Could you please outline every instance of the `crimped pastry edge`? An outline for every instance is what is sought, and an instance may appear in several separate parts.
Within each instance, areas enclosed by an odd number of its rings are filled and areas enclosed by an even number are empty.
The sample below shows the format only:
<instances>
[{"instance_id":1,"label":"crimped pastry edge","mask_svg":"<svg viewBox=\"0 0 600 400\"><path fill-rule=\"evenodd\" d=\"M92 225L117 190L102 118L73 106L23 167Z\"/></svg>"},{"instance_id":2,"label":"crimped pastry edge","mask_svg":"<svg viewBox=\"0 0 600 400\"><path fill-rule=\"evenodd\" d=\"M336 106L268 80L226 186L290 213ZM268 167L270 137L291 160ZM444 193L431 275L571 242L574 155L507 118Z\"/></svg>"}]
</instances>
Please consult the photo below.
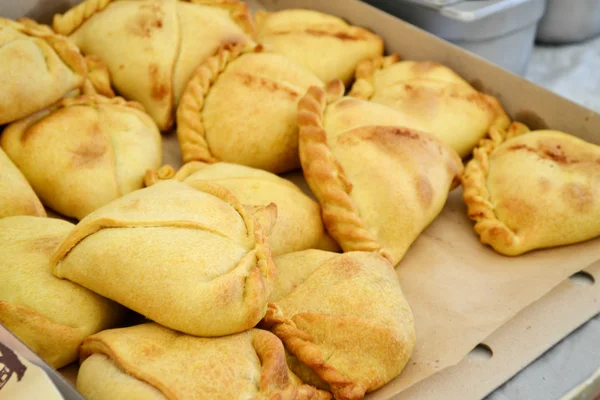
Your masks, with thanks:
<instances>
[{"instance_id":1,"label":"crimped pastry edge","mask_svg":"<svg viewBox=\"0 0 600 400\"><path fill-rule=\"evenodd\" d=\"M357 98L365 100L369 100L374 94L374 88L373 81L375 72L386 68L400 61L400 56L396 53L391 54L393 55L376 57L368 60L364 60L359 63L355 72L355 81L348 95Z\"/></svg>"},{"instance_id":2,"label":"crimped pastry edge","mask_svg":"<svg viewBox=\"0 0 600 400\"><path fill-rule=\"evenodd\" d=\"M311 189L321 204L323 220L328 232L345 251L373 251L379 253L392 262L392 258L369 230L366 224L359 215L358 209L350 196L352 185L346 176L342 166L337 160L328 146L326 133L323 123L323 118L326 107L343 96L344 86L340 80L331 81L325 90L318 87L311 87L298 104L299 152L305 178Z\"/></svg>"},{"instance_id":3,"label":"crimped pastry edge","mask_svg":"<svg viewBox=\"0 0 600 400\"><path fill-rule=\"evenodd\" d=\"M468 162L461 177L461 181L463 188L463 199L467 207L468 217L475 222L474 229L479 236L482 243L491 245L496 251L506 255L515 255L520 254L520 238L503 222L497 216L494 209L494 205L486 185L489 169L489 159L496 149L509 139L530 132L527 126L518 122L513 122L506 130L496 127L492 127L489 132L489 137L482 139L473 152L473 159ZM505 247L514 248L514 253L508 253L500 250ZM498 241L505 241L505 246L497 246Z\"/></svg>"}]
</instances>

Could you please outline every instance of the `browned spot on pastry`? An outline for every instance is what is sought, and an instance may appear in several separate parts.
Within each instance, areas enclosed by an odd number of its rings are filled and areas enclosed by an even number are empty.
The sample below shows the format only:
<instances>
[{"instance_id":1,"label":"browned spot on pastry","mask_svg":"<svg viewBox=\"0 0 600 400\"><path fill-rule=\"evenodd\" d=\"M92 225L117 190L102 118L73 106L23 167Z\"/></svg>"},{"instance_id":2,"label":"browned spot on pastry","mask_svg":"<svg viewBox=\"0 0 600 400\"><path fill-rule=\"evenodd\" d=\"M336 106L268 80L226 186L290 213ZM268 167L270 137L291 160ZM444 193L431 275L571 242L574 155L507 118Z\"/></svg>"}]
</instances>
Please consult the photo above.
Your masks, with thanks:
<instances>
[{"instance_id":1,"label":"browned spot on pastry","mask_svg":"<svg viewBox=\"0 0 600 400\"><path fill-rule=\"evenodd\" d=\"M419 75L420 74L425 74L442 66L438 63L430 61L424 61L422 62L416 62L412 67L413 70L415 74Z\"/></svg>"},{"instance_id":2,"label":"browned spot on pastry","mask_svg":"<svg viewBox=\"0 0 600 400\"><path fill-rule=\"evenodd\" d=\"M337 275L345 279L349 279L356 275L360 273L361 269L361 265L356 261L348 257L340 257L337 262L336 271Z\"/></svg>"},{"instance_id":3,"label":"browned spot on pastry","mask_svg":"<svg viewBox=\"0 0 600 400\"><path fill-rule=\"evenodd\" d=\"M243 85L254 88L261 88L267 91L272 92L281 92L287 94L292 100L297 98L301 95L291 88L281 84L274 80L242 72L236 72L235 75L241 78Z\"/></svg>"},{"instance_id":4,"label":"browned spot on pastry","mask_svg":"<svg viewBox=\"0 0 600 400\"><path fill-rule=\"evenodd\" d=\"M427 176L420 174L416 179L416 190L423 208L427 209L431 204L433 197L433 188Z\"/></svg>"},{"instance_id":5,"label":"browned spot on pastry","mask_svg":"<svg viewBox=\"0 0 600 400\"><path fill-rule=\"evenodd\" d=\"M548 159L560 164L576 164L580 162L579 160L569 159L564 152L561 145L542 145L540 149L535 149L523 144L517 144L509 147L508 146L508 150L513 151L517 151L521 150L537 154L541 158Z\"/></svg>"},{"instance_id":6,"label":"browned spot on pastry","mask_svg":"<svg viewBox=\"0 0 600 400\"><path fill-rule=\"evenodd\" d=\"M552 182L548 179L544 177L540 177L538 181L539 185L540 188L542 193L548 192L551 188L552 186Z\"/></svg>"},{"instance_id":7,"label":"browned spot on pastry","mask_svg":"<svg viewBox=\"0 0 600 400\"><path fill-rule=\"evenodd\" d=\"M589 187L578 183L570 183L563 186L561 196L562 194L563 201L576 210L580 212L585 213L591 211L593 204L593 197L592 192Z\"/></svg>"},{"instance_id":8,"label":"browned spot on pastry","mask_svg":"<svg viewBox=\"0 0 600 400\"><path fill-rule=\"evenodd\" d=\"M92 167L103 158L108 148L105 138L98 123L96 121L91 127L88 133L88 136L85 140L81 141L76 149L71 151L72 155L71 164L75 167Z\"/></svg>"},{"instance_id":9,"label":"browned spot on pastry","mask_svg":"<svg viewBox=\"0 0 600 400\"><path fill-rule=\"evenodd\" d=\"M48 237L42 237L34 239L30 242L29 242L31 250L32 251L40 253L47 255L51 255L56 249L62 241L62 237L50 236Z\"/></svg>"},{"instance_id":10,"label":"browned spot on pastry","mask_svg":"<svg viewBox=\"0 0 600 400\"><path fill-rule=\"evenodd\" d=\"M140 12L127 26L128 31L136 36L147 38L151 37L153 31L162 28L163 24L163 12L161 9L159 4L154 2L145 2L140 4Z\"/></svg>"},{"instance_id":11,"label":"browned spot on pastry","mask_svg":"<svg viewBox=\"0 0 600 400\"><path fill-rule=\"evenodd\" d=\"M149 71L151 86L151 97L157 100L161 100L169 94L169 90L166 83L162 81L158 65L154 64L149 64Z\"/></svg>"},{"instance_id":12,"label":"browned spot on pastry","mask_svg":"<svg viewBox=\"0 0 600 400\"><path fill-rule=\"evenodd\" d=\"M333 32L311 28L308 28L304 31L308 34L314 36L328 36L337 38L341 40L347 41L351 41L364 40L366 36L359 34L360 31L356 31L352 33L348 32Z\"/></svg>"}]
</instances>

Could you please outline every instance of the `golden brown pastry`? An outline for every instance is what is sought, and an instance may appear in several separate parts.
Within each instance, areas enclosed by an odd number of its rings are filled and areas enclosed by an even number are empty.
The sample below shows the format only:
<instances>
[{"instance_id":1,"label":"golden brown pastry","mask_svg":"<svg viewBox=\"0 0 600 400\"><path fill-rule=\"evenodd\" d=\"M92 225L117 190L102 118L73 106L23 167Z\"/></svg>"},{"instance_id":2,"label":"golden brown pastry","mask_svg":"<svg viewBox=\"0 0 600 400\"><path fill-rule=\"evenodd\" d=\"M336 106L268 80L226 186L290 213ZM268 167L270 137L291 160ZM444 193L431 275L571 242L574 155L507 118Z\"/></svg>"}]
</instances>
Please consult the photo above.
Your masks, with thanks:
<instances>
[{"instance_id":1,"label":"golden brown pastry","mask_svg":"<svg viewBox=\"0 0 600 400\"><path fill-rule=\"evenodd\" d=\"M331 391L338 400L362 399L365 393L381 387L401 373L411 356L415 343L415 330L412 312L403 294L392 264L386 259L374 252L353 252L338 254L315 250L309 250L276 257L277 278L271 305L261 325L268 328L282 340L287 350L294 356L289 359L290 368L305 382Z\"/></svg>"},{"instance_id":2,"label":"golden brown pastry","mask_svg":"<svg viewBox=\"0 0 600 400\"><path fill-rule=\"evenodd\" d=\"M321 81L311 73L282 55L262 52L260 45L253 51L240 54L242 50L239 45L222 49L198 68L186 88L177 111L177 131L184 162L195 161L213 162L219 160L267 170L274 173L280 173L299 168L298 146L297 103L310 86L322 86Z\"/></svg>"},{"instance_id":3,"label":"golden brown pastry","mask_svg":"<svg viewBox=\"0 0 600 400\"><path fill-rule=\"evenodd\" d=\"M82 220L65 240L53 256L52 271L57 277L68 279L111 299L169 328L199 336L220 336L239 332L254 327L264 315L272 288L274 269L264 231L275 220L274 205L254 211L265 212L266 228L257 223L254 215L248 210L226 189L202 182L181 183L176 181L162 181L150 187L133 192L97 210Z\"/></svg>"},{"instance_id":4,"label":"golden brown pastry","mask_svg":"<svg viewBox=\"0 0 600 400\"><path fill-rule=\"evenodd\" d=\"M329 394L304 384L288 370L285 360L285 352L280 340L272 334L263 330L253 329L234 335L216 338L202 338L185 335L153 323L147 323L131 327L104 331L85 339L81 349L81 366L77 379L77 388L86 398L98 400L120 399L125 400L150 399L191 399L232 400L238 399L324 400L331 398Z\"/></svg>"},{"instance_id":5,"label":"golden brown pastry","mask_svg":"<svg viewBox=\"0 0 600 400\"><path fill-rule=\"evenodd\" d=\"M49 27L38 24L31 20L25 19L17 21L0 18L0 85L2 92L0 99L0 125L19 119L42 109L61 99L67 93L82 86L87 75L86 65L83 58L78 49L65 38L52 32Z\"/></svg>"},{"instance_id":6,"label":"golden brown pastry","mask_svg":"<svg viewBox=\"0 0 600 400\"><path fill-rule=\"evenodd\" d=\"M463 168L461 160L454 150L431 134L406 127L417 125L406 115L386 106L350 97L342 97L343 85L338 81L327 88L327 92L314 86L299 103L300 153L304 175L309 185L321 204L324 223L328 231L345 251L378 251L390 259L395 265L422 231L443 209L449 190L455 187Z\"/></svg>"},{"instance_id":7,"label":"golden brown pastry","mask_svg":"<svg viewBox=\"0 0 600 400\"><path fill-rule=\"evenodd\" d=\"M147 169L160 167L162 160L161 133L140 105L117 97L111 99L96 95L84 95L73 98L65 98L55 106L8 125L0 137L0 144L6 153L21 170L45 205L64 215L81 219L94 210L125 194L142 187L144 175Z\"/></svg>"},{"instance_id":8,"label":"golden brown pastry","mask_svg":"<svg viewBox=\"0 0 600 400\"><path fill-rule=\"evenodd\" d=\"M474 158L468 163L463 176L464 200L468 208L468 217L477 222L473 228L479 234L481 242L490 245L498 252L505 255L514 256L536 249L565 245L583 241L600 236L600 147L563 132L550 130L530 131L524 124L513 123L508 130L492 129L489 138L483 140L474 151Z\"/></svg>"},{"instance_id":9,"label":"golden brown pastry","mask_svg":"<svg viewBox=\"0 0 600 400\"><path fill-rule=\"evenodd\" d=\"M26 216L0 218L0 322L4 325L54 368L59 368L76 360L80 344L87 336L114 326L122 317L124 309L115 303L71 282L58 279L51 274L49 269L50 255L75 226L71 223L57 219Z\"/></svg>"},{"instance_id":10,"label":"golden brown pastry","mask_svg":"<svg viewBox=\"0 0 600 400\"><path fill-rule=\"evenodd\" d=\"M116 89L125 98L140 102L156 122L161 130L169 130L173 123L173 112L185 85L196 67L223 45L236 43L251 44L255 31L246 3L230 0L196 0L191 2L170 0L126 0L122 1L100 0L86 0L64 14L54 16L53 28L59 33L66 35L86 54L98 56L107 66Z\"/></svg>"},{"instance_id":11,"label":"golden brown pastry","mask_svg":"<svg viewBox=\"0 0 600 400\"><path fill-rule=\"evenodd\" d=\"M45 217L46 213L40 201L29 184L24 176L8 157L0 147L0 218L11 216L23 215L27 215Z\"/></svg>"},{"instance_id":12,"label":"golden brown pastry","mask_svg":"<svg viewBox=\"0 0 600 400\"><path fill-rule=\"evenodd\" d=\"M287 180L268 172L240 165L221 162L213 164L208 164L201 162L192 162L185 164L176 174L171 166L167 165L158 170L150 171L145 182L148 186L161 179L173 179L184 182L197 181L213 183L229 190L244 204L254 206L268 206L272 201L277 207L277 220L268 238L268 242L273 256L313 248L320 248L326 250L337 250L337 245L325 232L321 219L319 205L302 192L297 186Z\"/></svg>"},{"instance_id":13,"label":"golden brown pastry","mask_svg":"<svg viewBox=\"0 0 600 400\"><path fill-rule=\"evenodd\" d=\"M115 94L111 86L110 74L107 68L99 57L93 56L86 56L85 60L88 72L87 80L84 86L83 94L99 94L106 97L114 97Z\"/></svg>"},{"instance_id":14,"label":"golden brown pastry","mask_svg":"<svg viewBox=\"0 0 600 400\"><path fill-rule=\"evenodd\" d=\"M258 11L255 16L259 42L263 44L268 51L273 51L282 54L311 71L324 82L328 82L334 79L342 79L347 85L351 80L355 70L360 61L383 55L384 43L382 38L366 29L350 25L340 18L313 10L301 9L287 9L282 11L272 12Z\"/></svg>"},{"instance_id":15,"label":"golden brown pastry","mask_svg":"<svg viewBox=\"0 0 600 400\"><path fill-rule=\"evenodd\" d=\"M427 131L432 133L455 149L461 157L466 157L492 127L504 129L510 124L510 120L497 100L493 97L478 92L452 70L440 64L432 62L399 61L398 54L386 57L380 57L362 62L357 69L355 82L349 95L395 108L411 116Z\"/></svg>"}]
</instances>

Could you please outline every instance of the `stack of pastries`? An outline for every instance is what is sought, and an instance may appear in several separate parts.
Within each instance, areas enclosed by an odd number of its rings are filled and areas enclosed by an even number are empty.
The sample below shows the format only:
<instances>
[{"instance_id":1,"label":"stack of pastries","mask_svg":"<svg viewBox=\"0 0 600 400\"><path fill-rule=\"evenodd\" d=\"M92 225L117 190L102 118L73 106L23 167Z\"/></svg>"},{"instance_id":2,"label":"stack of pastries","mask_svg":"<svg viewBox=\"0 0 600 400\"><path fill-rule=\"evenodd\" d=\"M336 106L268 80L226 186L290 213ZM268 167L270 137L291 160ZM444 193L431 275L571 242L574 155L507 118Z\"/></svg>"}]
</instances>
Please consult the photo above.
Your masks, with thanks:
<instances>
[{"instance_id":1,"label":"stack of pastries","mask_svg":"<svg viewBox=\"0 0 600 400\"><path fill-rule=\"evenodd\" d=\"M416 342L414 319L394 269L421 233L441 212L451 190L462 184L468 214L481 241L501 254L514 256L536 249L583 241L600 235L600 148L561 131L534 131L510 119L496 99L480 92L449 68L431 61L400 60L397 54L385 56L382 38L366 29L317 11L296 9L251 14L246 4L235 0L86 0L55 18L51 28L28 19L0 20L0 82L5 93L0 102L0 265L0 321L56 369L79 360L77 387L87 399L359 399L397 377L408 363ZM175 129L184 165L178 169L163 164L162 145L171 129ZM281 174L300 169L316 201Z\"/></svg>"}]
</instances>

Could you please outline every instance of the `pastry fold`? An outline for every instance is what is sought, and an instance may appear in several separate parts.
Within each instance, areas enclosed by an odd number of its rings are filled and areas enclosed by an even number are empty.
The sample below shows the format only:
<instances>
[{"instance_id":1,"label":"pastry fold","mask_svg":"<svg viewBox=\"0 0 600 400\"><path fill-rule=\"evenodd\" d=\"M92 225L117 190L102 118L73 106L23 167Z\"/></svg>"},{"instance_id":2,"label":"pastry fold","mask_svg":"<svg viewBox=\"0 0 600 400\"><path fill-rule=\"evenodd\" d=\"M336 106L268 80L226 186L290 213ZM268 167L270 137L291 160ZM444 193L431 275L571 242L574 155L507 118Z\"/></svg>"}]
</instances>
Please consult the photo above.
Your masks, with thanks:
<instances>
[{"instance_id":1,"label":"pastry fold","mask_svg":"<svg viewBox=\"0 0 600 400\"><path fill-rule=\"evenodd\" d=\"M127 328L107 330L87 338L81 348L81 366L77 379L77 388L84 396L98 400L108 400L116 398L124 400L145 399L192 399L233 400L237 399L324 400L331 398L329 394L304 384L290 372L286 364L284 348L278 338L266 331L253 329L238 334L216 338L202 338L185 335L153 323L148 323Z\"/></svg>"},{"instance_id":2,"label":"pastry fold","mask_svg":"<svg viewBox=\"0 0 600 400\"><path fill-rule=\"evenodd\" d=\"M66 35L87 55L95 55L105 63L109 71L115 87L120 94L128 99L140 102L162 130L170 129L174 121L174 111L184 87L196 67L223 45L230 44L253 44L254 26L246 4L235 0L195 0L190 2L173 0L126 0L122 1L100 0L85 0L62 15L58 14L54 16L53 27L58 33Z\"/></svg>"},{"instance_id":3,"label":"pastry fold","mask_svg":"<svg viewBox=\"0 0 600 400\"><path fill-rule=\"evenodd\" d=\"M26 215L45 217L46 213L42 204L23 174L8 157L0 147L0 218L11 216Z\"/></svg>"},{"instance_id":4,"label":"pastry fold","mask_svg":"<svg viewBox=\"0 0 600 400\"><path fill-rule=\"evenodd\" d=\"M64 37L56 34L48 27L27 19L16 21L0 18L0 85L2 92L0 99L0 126L27 116L49 106L62 98L65 94L82 86L87 75L86 65L83 57L77 48Z\"/></svg>"},{"instance_id":5,"label":"pastry fold","mask_svg":"<svg viewBox=\"0 0 600 400\"><path fill-rule=\"evenodd\" d=\"M350 83L357 65L364 60L383 55L384 49L384 43L382 38L366 29L351 25L338 17L312 10L302 9L288 9L275 12L258 11L255 16L259 42L264 45L267 50L282 54L311 71L325 83L335 79L343 80L346 84Z\"/></svg>"},{"instance_id":6,"label":"pastry fold","mask_svg":"<svg viewBox=\"0 0 600 400\"><path fill-rule=\"evenodd\" d=\"M418 125L409 116L386 106L350 97L343 97L343 85L338 81L328 85L327 91L313 86L299 104L299 148L304 175L309 185L321 204L323 220L327 230L345 251L378 251L397 264L417 237L442 210L449 192L456 186L463 167L460 157L452 148L431 134L406 127Z\"/></svg>"},{"instance_id":7,"label":"pastry fold","mask_svg":"<svg viewBox=\"0 0 600 400\"><path fill-rule=\"evenodd\" d=\"M195 161L213 162L220 160L266 170L275 173L281 173L299 168L298 146L297 103L310 86L322 86L321 81L311 73L284 56L272 53L263 53L261 45L252 51L243 51L241 46L223 47L198 68L186 87L177 111L177 132L184 162Z\"/></svg>"},{"instance_id":8,"label":"pastry fold","mask_svg":"<svg viewBox=\"0 0 600 400\"><path fill-rule=\"evenodd\" d=\"M59 368L76 360L80 344L87 336L116 325L124 314L124 309L115 303L71 282L58 279L51 274L49 269L50 257L54 250L73 228L73 224L63 220L28 216L14 216L0 219L0 281L2 285L0 292L0 322L4 325L54 368Z\"/></svg>"},{"instance_id":9,"label":"pastry fold","mask_svg":"<svg viewBox=\"0 0 600 400\"><path fill-rule=\"evenodd\" d=\"M51 267L52 273L58 277L68 279L111 299L167 327L197 336L222 336L253 328L265 314L272 287L274 269L263 227L257 223L254 215L248 210L226 189L202 182L181 183L176 181L162 181L150 187L133 192L97 210L83 219L62 243L53 256ZM262 218L268 228L274 220L276 212L264 212ZM266 211L275 211L276 207L270 204Z\"/></svg>"},{"instance_id":10,"label":"pastry fold","mask_svg":"<svg viewBox=\"0 0 600 400\"><path fill-rule=\"evenodd\" d=\"M289 361L290 368L305 382L331 391L337 400L361 399L366 393L381 387L401 373L411 356L415 343L415 330L412 312L403 294L392 265L388 260L373 252L353 252L338 254L315 250L309 250L276 257L277 278L271 304L261 326L269 329L282 340L288 351L292 356Z\"/></svg>"},{"instance_id":11,"label":"pastry fold","mask_svg":"<svg viewBox=\"0 0 600 400\"><path fill-rule=\"evenodd\" d=\"M215 184L225 188L237 197L239 201L246 205L257 206L268 206L272 201L277 207L277 220L268 238L269 247L273 256L313 248L336 251L339 246L326 234L321 218L319 204L307 196L293 183L269 172L240 165L221 162L210 164L199 162L186 163L176 174L172 166L166 165L157 170L149 171L145 182L149 186L160 180L171 179L186 182L197 181Z\"/></svg>"},{"instance_id":12,"label":"pastry fold","mask_svg":"<svg viewBox=\"0 0 600 400\"><path fill-rule=\"evenodd\" d=\"M492 129L489 138L483 140L475 150L473 159L467 164L462 180L464 191L463 197L468 209L469 218L475 221L474 229L480 237L481 242L490 245L499 253L510 256L515 256L536 249L572 244L600 236L600 147L563 132L551 130L530 131L524 124L513 123L508 130Z\"/></svg>"},{"instance_id":13,"label":"pastry fold","mask_svg":"<svg viewBox=\"0 0 600 400\"><path fill-rule=\"evenodd\" d=\"M349 95L355 97L392 107L409 115L420 124L422 128L436 136L454 148L461 157L466 157L491 128L506 129L511 121L496 98L479 92L449 68L434 62L400 61L398 55L393 55L364 61L357 67L356 80Z\"/></svg>"},{"instance_id":14,"label":"pastry fold","mask_svg":"<svg viewBox=\"0 0 600 400\"><path fill-rule=\"evenodd\" d=\"M27 178L44 204L63 215L80 219L100 207L125 194L143 187L144 175L147 169L160 167L162 160L162 148L160 132L153 121L138 103L128 102L119 97L108 98L94 94L64 99L55 105L7 126L0 138L0 145Z\"/></svg>"}]
</instances>

